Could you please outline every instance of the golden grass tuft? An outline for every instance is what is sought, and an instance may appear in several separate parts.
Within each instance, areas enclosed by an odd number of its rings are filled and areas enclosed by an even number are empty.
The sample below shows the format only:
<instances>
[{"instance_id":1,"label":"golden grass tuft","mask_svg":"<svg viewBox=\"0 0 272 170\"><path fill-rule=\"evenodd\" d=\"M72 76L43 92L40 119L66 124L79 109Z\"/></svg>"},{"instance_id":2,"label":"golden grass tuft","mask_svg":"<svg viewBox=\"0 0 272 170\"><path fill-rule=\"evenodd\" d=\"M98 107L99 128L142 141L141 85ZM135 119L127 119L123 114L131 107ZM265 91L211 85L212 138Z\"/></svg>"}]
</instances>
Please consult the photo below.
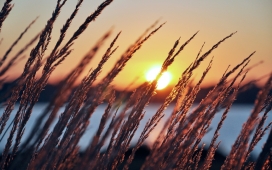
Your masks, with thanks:
<instances>
[{"instance_id":1,"label":"golden grass tuft","mask_svg":"<svg viewBox=\"0 0 272 170\"><path fill-rule=\"evenodd\" d=\"M180 39L176 40L162 64L161 71L153 82L143 84L134 90L133 94L123 103L121 103L124 97L118 98L110 87L113 80L123 69L127 63L140 48L147 41L162 28L165 23L159 25L159 20L153 24L125 51L103 79L96 86L92 86L102 70L104 65L117 49L115 45L121 32L116 35L109 45L96 68L90 70L88 74L83 78L75 90L72 89L76 81L96 55L98 50L106 43L113 31L111 30L105 33L82 59L59 84L57 92L36 121L26 139L22 142L22 137L29 119L42 91L47 84L49 78L54 71L71 53L73 44L86 29L90 23L98 17L113 0L104 0L94 12L90 14L62 47L67 32L83 1L79 0L71 14L60 31L59 37L49 56L45 56L45 52L52 39L51 35L55 22L67 0L58 0L52 15L48 20L43 30L27 43L15 56L9 59L9 53L36 20L32 21L11 46L0 60L0 85L4 84L4 75L12 70L13 66L23 58L25 50L33 46L32 52L28 55L22 75L17 78L15 87L10 90L11 95L6 102L5 109L0 118L0 127L1 143L5 141L5 147L2 154L0 165L1 169L116 169L120 168L129 169L137 151L164 116L164 111L171 103L175 102L175 107L156 140L152 145L150 153L142 165L140 169L211 169L215 153L221 143L217 141L219 132L238 93L249 85L241 85L246 75L255 65L249 67L250 58L256 53L252 53L231 69L226 71L216 85L198 105L192 112L190 110L200 89L202 83L212 66L213 57L210 61L198 82L192 87L192 79L195 71L209 55L225 41L233 36L236 32L232 33L218 41L208 50L202 54L203 44L194 60L180 76L179 80L152 117L145 124L140 136L128 159L124 156L129 149L132 140L144 116L144 110L156 92L157 81L165 70L167 70L187 45L192 42L198 31L179 47ZM265 122L271 110L272 102L271 92L272 86L272 74L270 74L267 82L259 93L250 116L244 125L221 169L271 169L271 147L272 141L271 122L264 128ZM107 100L107 106L99 123L99 127L83 154L80 153L78 143L90 124L89 120L97 107ZM204 160L200 161L204 146L199 147L203 136L208 132L211 122L218 111L224 109L222 117L215 131ZM256 162L248 163L247 159L254 148L268 130L270 130L267 140ZM0 30L12 7L11 0L6 0L0 14ZM19 102L19 107L14 117L10 117L16 102ZM58 120L52 131L48 130L54 120ZM109 142L104 152L100 152L108 138ZM42 69L42 76L37 78L35 74ZM3 130L11 128L9 135ZM60 110L64 106L64 111L57 117ZM2 140L4 135L8 135L7 141ZM7 122L10 118L11 123L7 128Z\"/></svg>"}]
</instances>

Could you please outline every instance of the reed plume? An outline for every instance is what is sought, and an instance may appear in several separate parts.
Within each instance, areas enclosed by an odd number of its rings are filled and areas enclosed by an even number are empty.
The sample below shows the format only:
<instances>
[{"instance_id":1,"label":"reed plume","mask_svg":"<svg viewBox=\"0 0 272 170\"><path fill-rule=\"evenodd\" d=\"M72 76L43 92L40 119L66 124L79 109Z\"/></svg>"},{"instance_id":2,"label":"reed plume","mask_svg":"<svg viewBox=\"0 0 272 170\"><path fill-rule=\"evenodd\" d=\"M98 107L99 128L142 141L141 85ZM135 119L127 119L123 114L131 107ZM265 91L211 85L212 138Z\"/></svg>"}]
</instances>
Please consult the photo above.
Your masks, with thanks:
<instances>
[{"instance_id":1,"label":"reed plume","mask_svg":"<svg viewBox=\"0 0 272 170\"><path fill-rule=\"evenodd\" d=\"M1 31L1 30L3 23L9 14L12 9L14 5L10 3L13 1L11 0L6 0L3 7L2 8L0 14L0 33Z\"/></svg>"},{"instance_id":2,"label":"reed plume","mask_svg":"<svg viewBox=\"0 0 272 170\"><path fill-rule=\"evenodd\" d=\"M267 81L258 94L252 111L220 169L271 169L271 152L272 134L271 130L272 122L266 122L272 107L272 73L243 84L248 73L263 62L248 66L255 52L244 58L232 68L228 67L216 84L198 104L195 103L203 82L211 70L215 57L211 58L199 80L194 80L194 75L199 66L222 44L236 34L236 32L231 33L217 42L203 53L204 42L192 63L181 73L178 81L148 121L142 125L146 107L156 95L158 81L165 71L169 69L176 59L196 36L198 31L182 43L180 37L176 40L163 61L160 72L153 81L142 83L129 94L125 94L125 89L120 96L111 85L130 60L153 35L158 33L165 23L160 24L159 20L155 22L144 31L121 55L110 69L103 68L119 47L115 45L122 32L117 33L101 56L98 65L90 70L80 81L79 78L113 33L112 29L103 34L97 42L69 72L59 83L56 91L52 98L31 127L29 135L25 135L25 129L29 124L29 120L42 92L48 83L49 79L57 67L71 55L73 45L92 22L111 4L114 0L104 0L78 27L65 43L67 34L84 0L78 0L74 8L65 22L51 51L47 51L52 39L52 32L59 16L67 0L57 0L54 11L41 32L36 35L11 58L9 58L10 53L36 20L32 21L6 51L0 61L0 85L4 84L6 74L14 69L14 65L26 58L23 72L16 80L15 86L7 92L7 100L0 118L0 142L6 142L0 162L0 169L122 169L129 170L136 159L137 152L162 121L165 115L165 110L173 103L174 108L154 142L150 144L150 153L141 164L141 170L154 169L213 169L214 158L220 145L218 139L221 129L238 94L246 89L259 80L268 77ZM91 119L96 109L105 102L105 108L94 135L90 138L86 149L82 151L79 142L92 124ZM202 140L209 131L212 122L216 114L222 109L223 113L207 149L208 154L204 155L205 145ZM256 162L249 162L249 156L268 130L269 135ZM0 14L0 32L3 24L13 7L12 0L6 0ZM140 126L143 126L142 130L131 153L127 155L132 142ZM107 70L107 74L103 77L101 81L97 81L98 77L103 70ZM23 55L28 48L32 48L30 55ZM14 105L19 105L18 110L14 110ZM3 140L7 134L7 141ZM40 70L41 76L37 76ZM6 125L10 119L10 125ZM13 110L15 115L11 116ZM79 79L80 83L76 84Z\"/></svg>"}]
</instances>

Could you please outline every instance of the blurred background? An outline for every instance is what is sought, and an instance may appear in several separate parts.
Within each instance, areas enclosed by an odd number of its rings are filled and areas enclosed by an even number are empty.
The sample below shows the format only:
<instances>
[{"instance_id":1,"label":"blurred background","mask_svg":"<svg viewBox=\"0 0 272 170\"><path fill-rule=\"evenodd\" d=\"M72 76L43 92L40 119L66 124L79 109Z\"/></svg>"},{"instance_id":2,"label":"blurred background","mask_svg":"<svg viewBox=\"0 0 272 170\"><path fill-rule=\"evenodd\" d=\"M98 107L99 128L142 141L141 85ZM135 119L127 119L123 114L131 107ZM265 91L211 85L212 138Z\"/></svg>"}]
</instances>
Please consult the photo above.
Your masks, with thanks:
<instances>
[{"instance_id":1,"label":"blurred background","mask_svg":"<svg viewBox=\"0 0 272 170\"><path fill-rule=\"evenodd\" d=\"M108 46L112 38L120 31L122 31L121 35L116 44L120 47L105 66L102 73L99 77L98 81L106 74L126 49L130 45L152 24L157 20L161 23L166 22L166 25L147 41L128 63L123 71L118 75L113 84L118 89L122 89L132 82L136 79L133 88L146 81L145 75L148 70L155 65L161 65L176 40L180 37L181 44L191 37L195 32L200 31L195 38L176 59L177 61L169 68L169 72L172 74L171 85L175 84L184 69L194 60L201 46L205 42L203 52L207 51L213 45L221 39L233 32L238 31L234 36L219 46L201 66L196 70L194 77L197 82L212 56L214 56L214 62L211 70L204 82L202 87L207 87L217 82L229 64L233 67L254 51L258 51L252 58L250 66L263 60L263 64L250 71L247 77L246 81L265 75L271 72L272 57L272 50L271 46L272 42L272 1L266 0L261 2L252 0L231 1L214 1L210 0L193 2L191 1L180 1L176 0L172 1L153 0L145 1L141 0L137 1L115 0L110 6L106 8L98 18L92 23L89 26L82 36L80 36L73 46L73 52L55 71L51 77L49 83L56 83L67 74L70 69L74 67L104 33L113 28L113 34L107 42L82 76L86 75L89 69L96 66L105 50ZM12 52L12 54L16 53L20 48L42 30L53 11L56 4L56 0L28 0L22 1L18 0L14 0L14 8L3 25L0 38L3 38L0 48L0 55L4 54L6 49L10 46L30 22L39 16L38 20L34 24ZM89 15L93 12L102 1L100 0L85 0L71 26L65 39L67 41L73 33L85 19ZM72 11L77 1L68 0L54 26L51 43L48 48L47 55L53 47L58 36L61 28ZM26 59L16 65L16 69L6 75L8 81L11 81L21 74ZM1 7L5 1L0 1ZM26 56L31 52L28 49ZM259 82L261 85L264 81Z\"/></svg>"}]
</instances>

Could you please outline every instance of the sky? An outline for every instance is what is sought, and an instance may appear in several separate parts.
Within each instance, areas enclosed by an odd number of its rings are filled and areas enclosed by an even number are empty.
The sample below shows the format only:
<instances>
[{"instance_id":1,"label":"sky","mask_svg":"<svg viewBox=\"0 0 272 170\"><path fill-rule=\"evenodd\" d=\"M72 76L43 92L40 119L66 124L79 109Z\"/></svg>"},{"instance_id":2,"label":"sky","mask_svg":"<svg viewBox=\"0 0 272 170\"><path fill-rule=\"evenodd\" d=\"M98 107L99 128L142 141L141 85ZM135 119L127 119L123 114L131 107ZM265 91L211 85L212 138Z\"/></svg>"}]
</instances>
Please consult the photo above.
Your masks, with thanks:
<instances>
[{"instance_id":1,"label":"sky","mask_svg":"<svg viewBox=\"0 0 272 170\"><path fill-rule=\"evenodd\" d=\"M120 31L122 31L121 35L116 44L120 47L106 64L98 80L102 79L114 65L123 52L152 24L159 19L160 23L167 22L157 33L144 43L140 50L135 53L122 72L116 78L113 83L117 88L124 88L136 79L135 86L145 81L145 75L149 68L155 65L161 65L175 42L179 37L181 44L189 39L195 32L199 31L198 35L191 42L180 54L172 65L168 69L172 76L171 84L174 85L178 80L181 74L195 58L201 46L205 42L203 52L209 50L213 45L226 36L233 32L237 31L237 33L221 45L206 59L194 73L193 78L197 81L200 77L207 66L210 60L214 55L214 61L211 69L202 86L207 86L216 83L230 64L232 68L255 50L256 52L251 60L250 65L254 65L260 61L264 61L264 63L249 72L246 81L260 77L272 72L272 0L266 0L259 1L251 0L241 0L215 1L211 0L195 1L171 0L172 1L160 0L151 0L147 1L141 0L114 0L98 17L75 42L72 53L53 73L48 83L55 83L65 76L71 69L75 67L80 60L104 33L113 28L113 33L100 50L98 54L81 77L87 74L90 68L95 68L99 60L114 37ZM0 38L4 38L0 48L0 55L3 55L7 49L20 34L30 22L39 16L36 22L13 50L11 56L17 52L20 48L44 28L46 22L50 17L56 4L56 0L12 0L15 5L10 14L4 23L0 34ZM100 0L85 0L80 9L67 34L66 41L85 19L89 15L93 12L102 1ZM60 29L73 10L77 0L68 0L61 12L57 20L53 30L51 42L48 47L47 54L51 51L58 37ZM19 63L6 75L8 80L12 80L22 73L26 59ZM29 57L30 49L24 54ZM0 1L1 7L5 1Z\"/></svg>"}]
</instances>

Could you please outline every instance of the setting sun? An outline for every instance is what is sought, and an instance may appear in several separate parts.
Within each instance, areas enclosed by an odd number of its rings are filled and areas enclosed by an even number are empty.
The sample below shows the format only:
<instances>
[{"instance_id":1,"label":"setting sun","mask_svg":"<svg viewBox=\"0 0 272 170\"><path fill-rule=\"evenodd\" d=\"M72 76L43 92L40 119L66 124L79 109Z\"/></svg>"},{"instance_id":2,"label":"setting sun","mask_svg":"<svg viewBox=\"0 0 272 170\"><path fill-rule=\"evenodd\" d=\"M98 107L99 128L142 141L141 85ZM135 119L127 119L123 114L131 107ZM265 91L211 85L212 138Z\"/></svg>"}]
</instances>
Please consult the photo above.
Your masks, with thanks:
<instances>
[{"instance_id":1,"label":"setting sun","mask_svg":"<svg viewBox=\"0 0 272 170\"><path fill-rule=\"evenodd\" d=\"M160 77L158 81L157 88L159 90L164 88L170 83L172 76L170 72L167 71L163 73L161 77ZM151 68L147 71L147 72L145 76L146 80L149 81L153 81L159 73L161 68L160 66L155 66Z\"/></svg>"}]
</instances>

